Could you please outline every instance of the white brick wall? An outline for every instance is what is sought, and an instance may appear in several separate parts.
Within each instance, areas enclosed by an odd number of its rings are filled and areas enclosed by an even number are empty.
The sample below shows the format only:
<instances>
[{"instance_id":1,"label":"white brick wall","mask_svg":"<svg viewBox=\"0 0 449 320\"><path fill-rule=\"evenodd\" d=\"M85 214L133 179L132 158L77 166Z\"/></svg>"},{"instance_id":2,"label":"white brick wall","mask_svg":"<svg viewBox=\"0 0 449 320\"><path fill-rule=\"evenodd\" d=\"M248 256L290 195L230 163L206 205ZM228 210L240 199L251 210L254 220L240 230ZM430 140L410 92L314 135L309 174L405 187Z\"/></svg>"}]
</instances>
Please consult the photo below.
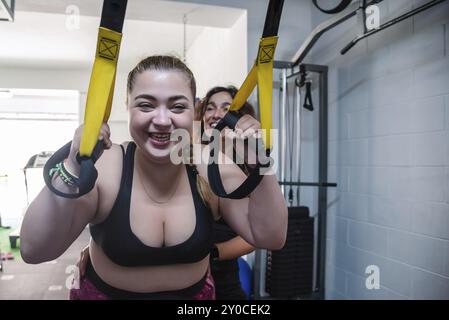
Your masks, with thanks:
<instances>
[{"instance_id":1,"label":"white brick wall","mask_svg":"<svg viewBox=\"0 0 449 320\"><path fill-rule=\"evenodd\" d=\"M379 33L360 43L343 57L338 52L361 28L352 21L321 38L313 54L313 63L328 65L330 69L329 84L329 180L336 180L340 186L335 190L329 190L326 297L332 299L449 299L449 1ZM383 22L428 1L386 0L379 5ZM365 270L368 265L378 265L380 272L380 290L368 290L365 285L366 277ZM327 18L312 8L312 22L314 26Z\"/></svg>"}]
</instances>

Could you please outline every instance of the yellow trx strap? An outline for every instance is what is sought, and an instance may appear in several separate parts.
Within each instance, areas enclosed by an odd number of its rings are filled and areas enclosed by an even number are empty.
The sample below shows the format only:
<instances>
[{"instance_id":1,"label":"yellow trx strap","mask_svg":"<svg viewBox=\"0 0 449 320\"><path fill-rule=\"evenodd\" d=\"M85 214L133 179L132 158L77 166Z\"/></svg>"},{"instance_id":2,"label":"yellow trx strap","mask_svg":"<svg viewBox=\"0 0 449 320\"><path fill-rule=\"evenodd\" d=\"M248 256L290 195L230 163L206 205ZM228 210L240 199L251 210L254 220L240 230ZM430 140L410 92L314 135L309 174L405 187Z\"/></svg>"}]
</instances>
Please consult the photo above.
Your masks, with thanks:
<instances>
[{"instance_id":1,"label":"yellow trx strap","mask_svg":"<svg viewBox=\"0 0 449 320\"><path fill-rule=\"evenodd\" d=\"M259 46L258 55L255 63L235 97L231 106L230 105L230 110L235 111L240 110L254 89L257 83L259 90L259 104L261 128L265 130L264 140L265 148L270 149L272 148L272 144L270 130L272 127L272 107L273 61L278 38L276 35L271 37L261 38Z\"/></svg>"},{"instance_id":2,"label":"yellow trx strap","mask_svg":"<svg viewBox=\"0 0 449 320\"><path fill-rule=\"evenodd\" d=\"M122 34L102 27L100 27L98 36L96 56L91 75L86 104L84 120L84 125L80 148L80 156L85 156L90 157L98 140L101 127L103 122L107 122L111 109L116 75L116 71Z\"/></svg>"}]
</instances>

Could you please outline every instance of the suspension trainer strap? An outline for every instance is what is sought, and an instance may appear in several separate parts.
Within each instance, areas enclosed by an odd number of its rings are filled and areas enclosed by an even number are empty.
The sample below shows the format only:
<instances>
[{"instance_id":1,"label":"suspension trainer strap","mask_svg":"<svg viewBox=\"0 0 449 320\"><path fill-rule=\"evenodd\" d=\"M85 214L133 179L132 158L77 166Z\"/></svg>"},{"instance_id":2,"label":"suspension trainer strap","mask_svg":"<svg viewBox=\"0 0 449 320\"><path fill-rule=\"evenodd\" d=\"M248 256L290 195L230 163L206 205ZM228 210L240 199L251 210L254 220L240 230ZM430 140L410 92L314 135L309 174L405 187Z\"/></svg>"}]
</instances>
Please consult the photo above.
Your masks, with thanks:
<instances>
[{"instance_id":1,"label":"suspension trainer strap","mask_svg":"<svg viewBox=\"0 0 449 320\"><path fill-rule=\"evenodd\" d=\"M234 98L229 111L221 121L217 125L215 129L220 130L227 126L231 129L234 129L239 117L236 111L241 109L254 89L258 84L260 116L261 127L265 133L262 137L264 141L266 155L268 156L272 147L271 133L272 123L272 98L273 76L273 64L275 51L278 39L277 37L284 0L270 0L265 21L263 34L259 44L258 55L254 65ZM243 184L234 191L229 194L224 190L219 171L218 164L213 161L208 167L208 175L209 183L213 192L220 197L227 198L240 199L248 196L259 184L263 177L260 173L261 164L257 164Z\"/></svg>"},{"instance_id":2,"label":"suspension trainer strap","mask_svg":"<svg viewBox=\"0 0 449 320\"><path fill-rule=\"evenodd\" d=\"M83 134L82 134L79 153L76 158L80 166L80 176L77 185L78 189L78 193L69 194L60 192L53 187L51 181L52 177L48 174L50 169L57 163L68 157L71 143L69 143L59 150L48 160L44 170L44 178L49 189L60 196L68 198L77 198L91 191L95 184L97 176L97 171L94 165L102 151L103 147L103 142L98 140L99 134L103 123L107 122L110 115L116 76L116 71L122 35L122 31L126 10L127 0L104 0L101 21L97 41L95 60L93 66L89 86L85 111Z\"/></svg>"}]
</instances>

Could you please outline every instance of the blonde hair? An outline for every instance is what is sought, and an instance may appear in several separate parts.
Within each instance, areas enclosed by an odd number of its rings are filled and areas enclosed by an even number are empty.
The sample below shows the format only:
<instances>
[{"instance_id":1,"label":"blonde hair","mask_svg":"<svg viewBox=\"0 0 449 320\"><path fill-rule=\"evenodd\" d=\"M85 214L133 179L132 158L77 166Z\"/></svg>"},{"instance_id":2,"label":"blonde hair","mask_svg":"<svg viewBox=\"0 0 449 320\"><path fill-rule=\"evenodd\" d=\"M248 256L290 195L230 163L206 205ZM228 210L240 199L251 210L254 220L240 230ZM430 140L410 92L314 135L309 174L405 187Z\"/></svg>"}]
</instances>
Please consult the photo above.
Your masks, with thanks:
<instances>
[{"instance_id":1,"label":"blonde hair","mask_svg":"<svg viewBox=\"0 0 449 320\"><path fill-rule=\"evenodd\" d=\"M192 97L195 101L196 93L196 82L192 71L188 68L186 64L179 59L173 56L163 55L155 55L146 58L142 60L132 69L128 75L127 86L128 94L132 91L134 86L137 75L142 73L147 70L177 71L181 72L186 78L188 80L190 89L191 89Z\"/></svg>"},{"instance_id":2,"label":"blonde hair","mask_svg":"<svg viewBox=\"0 0 449 320\"><path fill-rule=\"evenodd\" d=\"M182 72L189 84L194 102L196 95L196 82L193 74L186 64L176 57L165 55L153 55L155 56L150 56L142 60L129 72L127 82L127 93L130 94L134 87L137 76L147 70L176 71ZM196 186L202 200L210 209L214 195L207 181L198 174L197 173ZM217 218L215 214L213 218ZM190 150L192 151L192 145ZM191 154L193 158L193 152ZM192 160L191 163L195 163Z\"/></svg>"}]
</instances>

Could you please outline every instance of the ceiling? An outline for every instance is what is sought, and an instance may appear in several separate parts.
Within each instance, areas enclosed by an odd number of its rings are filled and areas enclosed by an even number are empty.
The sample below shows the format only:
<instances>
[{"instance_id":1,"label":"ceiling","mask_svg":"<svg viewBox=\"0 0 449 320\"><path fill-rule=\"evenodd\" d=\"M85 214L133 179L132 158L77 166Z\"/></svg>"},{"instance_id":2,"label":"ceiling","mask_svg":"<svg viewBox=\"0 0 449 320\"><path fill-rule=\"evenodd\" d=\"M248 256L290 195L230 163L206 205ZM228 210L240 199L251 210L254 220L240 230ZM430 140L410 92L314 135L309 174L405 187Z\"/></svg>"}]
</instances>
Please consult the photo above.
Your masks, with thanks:
<instances>
[{"instance_id":1,"label":"ceiling","mask_svg":"<svg viewBox=\"0 0 449 320\"><path fill-rule=\"evenodd\" d=\"M152 21L174 23L182 23L184 14L188 14L188 23L192 25L207 26L225 28L233 27L232 26L242 14L242 10L236 8L202 5L184 2L176 2L164 0L128 0L126 19ZM65 14L67 6L73 5L79 8L81 15L86 16L100 17L103 0L35 0L20 0L16 2L16 11L26 11L59 14Z\"/></svg>"},{"instance_id":2,"label":"ceiling","mask_svg":"<svg viewBox=\"0 0 449 320\"><path fill-rule=\"evenodd\" d=\"M0 22L0 37L1 41L0 60L0 67L33 67L40 68L45 67L60 68L89 68L93 60L102 4L102 0L21 0L16 2L15 22ZM162 0L129 0L120 54L120 62L127 61L134 64L137 60L150 54L175 54L182 55L184 44L183 14L187 14L186 48L190 46L205 27L229 28L244 14L244 10L233 8L174 2ZM69 5L76 5L80 13L79 28L66 28L69 15L65 13Z\"/></svg>"}]
</instances>

